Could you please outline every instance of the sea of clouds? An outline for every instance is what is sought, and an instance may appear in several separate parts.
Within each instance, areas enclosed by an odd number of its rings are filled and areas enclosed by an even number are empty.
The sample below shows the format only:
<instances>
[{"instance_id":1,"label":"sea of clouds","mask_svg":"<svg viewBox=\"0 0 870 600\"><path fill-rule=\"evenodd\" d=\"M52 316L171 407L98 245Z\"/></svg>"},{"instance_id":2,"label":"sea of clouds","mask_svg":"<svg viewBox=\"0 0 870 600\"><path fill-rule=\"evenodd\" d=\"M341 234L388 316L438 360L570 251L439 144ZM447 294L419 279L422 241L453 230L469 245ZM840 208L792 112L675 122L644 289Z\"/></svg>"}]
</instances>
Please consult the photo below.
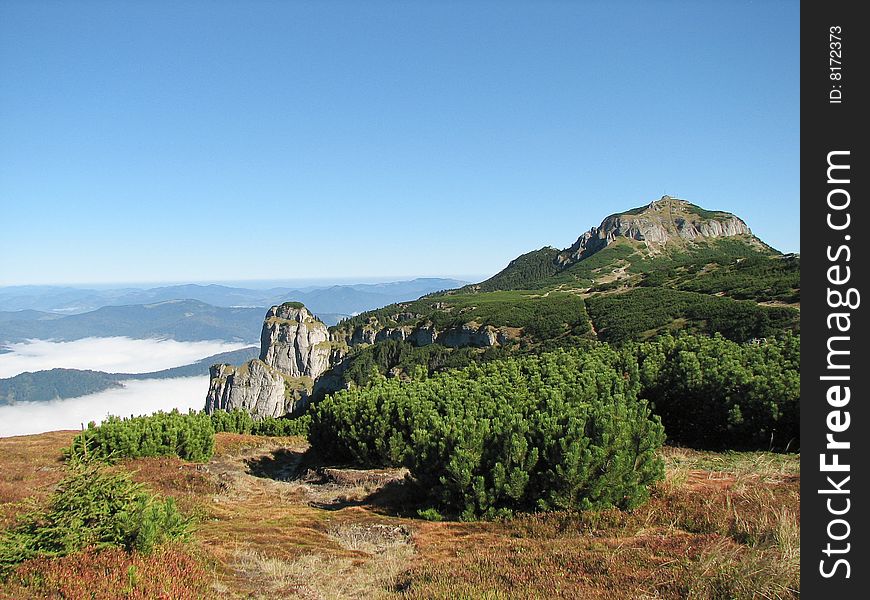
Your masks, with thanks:
<instances>
[{"instance_id":1,"label":"sea of clouds","mask_svg":"<svg viewBox=\"0 0 870 600\"><path fill-rule=\"evenodd\" d=\"M105 338L88 338L65 342L36 340L5 345L10 352L0 353L0 378L8 378L27 371L33 372L55 368L86 369L117 373L145 373L190 364L212 355L244 348L250 344L212 341L181 342L173 340L145 339L133 339L125 337L109 337Z\"/></svg>"},{"instance_id":2,"label":"sea of clouds","mask_svg":"<svg viewBox=\"0 0 870 600\"><path fill-rule=\"evenodd\" d=\"M150 414L160 410L167 411L177 408L183 412L191 409L200 410L204 407L209 381L207 375L187 378L134 380L125 382L123 387L75 398L45 402L18 403L10 406L0 406L0 437L22 435L69 429L79 429L92 421L99 423L109 415L125 416Z\"/></svg>"},{"instance_id":3,"label":"sea of clouds","mask_svg":"<svg viewBox=\"0 0 870 600\"><path fill-rule=\"evenodd\" d=\"M212 355L242 348L248 344L217 341L179 342L174 340L134 339L123 337L91 338L67 342L37 340L7 345L8 352L0 353L0 378L12 377L23 372L63 368L86 369L118 373L145 373L190 364ZM208 376L124 381L122 387L80 397L46 402L30 402L0 407L0 437L37 433L65 429L78 429L92 420L98 423L109 415L125 416L150 414L159 410L167 411L176 408L184 412L191 408L199 410L204 407L208 384Z\"/></svg>"}]
</instances>

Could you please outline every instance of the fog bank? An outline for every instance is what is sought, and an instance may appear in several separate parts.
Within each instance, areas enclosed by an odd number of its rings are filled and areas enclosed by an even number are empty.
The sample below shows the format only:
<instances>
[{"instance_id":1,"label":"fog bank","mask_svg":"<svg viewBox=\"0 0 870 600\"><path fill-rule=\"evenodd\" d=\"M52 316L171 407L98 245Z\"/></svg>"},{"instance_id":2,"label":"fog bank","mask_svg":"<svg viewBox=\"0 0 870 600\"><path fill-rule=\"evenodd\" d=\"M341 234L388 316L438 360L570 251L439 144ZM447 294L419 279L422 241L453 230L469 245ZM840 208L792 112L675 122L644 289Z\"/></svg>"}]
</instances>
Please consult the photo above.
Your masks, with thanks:
<instances>
[{"instance_id":1,"label":"fog bank","mask_svg":"<svg viewBox=\"0 0 870 600\"><path fill-rule=\"evenodd\" d=\"M136 380L125 382L125 387L69 399L44 402L21 403L9 406L0 406L0 437L30 434L66 429L79 429L92 420L98 423L110 414L124 416L150 414L159 410L168 411L176 407L183 412L190 409L201 410L204 406L209 380L207 376L185 378Z\"/></svg>"},{"instance_id":2,"label":"fog bank","mask_svg":"<svg viewBox=\"0 0 870 600\"><path fill-rule=\"evenodd\" d=\"M33 372L55 368L86 369L119 373L146 373L189 364L212 355L244 348L250 344L215 341L181 342L173 340L135 339L124 337L88 338L65 342L35 340L5 345L11 352L0 353L0 378L8 378L27 371Z\"/></svg>"}]
</instances>

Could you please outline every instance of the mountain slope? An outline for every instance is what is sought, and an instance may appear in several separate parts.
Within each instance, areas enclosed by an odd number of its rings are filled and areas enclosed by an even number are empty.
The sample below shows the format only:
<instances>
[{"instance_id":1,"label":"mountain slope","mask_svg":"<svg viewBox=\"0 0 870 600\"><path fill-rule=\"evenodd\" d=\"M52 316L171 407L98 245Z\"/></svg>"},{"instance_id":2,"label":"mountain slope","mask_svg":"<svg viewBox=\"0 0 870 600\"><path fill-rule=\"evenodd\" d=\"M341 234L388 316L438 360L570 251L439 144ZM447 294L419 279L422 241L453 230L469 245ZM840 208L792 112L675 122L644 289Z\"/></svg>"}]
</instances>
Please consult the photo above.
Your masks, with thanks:
<instances>
[{"instance_id":1,"label":"mountain slope","mask_svg":"<svg viewBox=\"0 0 870 600\"><path fill-rule=\"evenodd\" d=\"M761 256L770 257L780 254L755 236L743 220L728 212L707 210L684 200L664 196L650 204L606 217L598 227L593 227L582 235L570 246L561 251L549 247L520 256L492 278L467 288L479 291L522 289L537 289L560 285L576 285L584 287L623 276L625 269L631 265L639 272L670 262L696 262L726 258L729 263L738 258Z\"/></svg>"},{"instance_id":2,"label":"mountain slope","mask_svg":"<svg viewBox=\"0 0 870 600\"><path fill-rule=\"evenodd\" d=\"M379 342L388 339L430 344L435 338L428 331L471 324L476 331L482 325L498 329L485 346L500 345L516 339L534 344L559 344L590 335L617 343L649 336L665 330L685 329L712 334L718 332L734 340L743 341L798 327L798 313L794 307L768 306L759 303L796 304L800 298L800 257L781 254L753 235L744 221L730 212L708 210L686 201L666 196L644 206L608 216L562 251L549 246L516 257L505 269L485 281L456 290L424 296L415 302L402 302L363 313L332 328L335 334L351 344ZM511 336L497 335L511 329ZM591 319L592 329L584 332Z\"/></svg>"}]
</instances>

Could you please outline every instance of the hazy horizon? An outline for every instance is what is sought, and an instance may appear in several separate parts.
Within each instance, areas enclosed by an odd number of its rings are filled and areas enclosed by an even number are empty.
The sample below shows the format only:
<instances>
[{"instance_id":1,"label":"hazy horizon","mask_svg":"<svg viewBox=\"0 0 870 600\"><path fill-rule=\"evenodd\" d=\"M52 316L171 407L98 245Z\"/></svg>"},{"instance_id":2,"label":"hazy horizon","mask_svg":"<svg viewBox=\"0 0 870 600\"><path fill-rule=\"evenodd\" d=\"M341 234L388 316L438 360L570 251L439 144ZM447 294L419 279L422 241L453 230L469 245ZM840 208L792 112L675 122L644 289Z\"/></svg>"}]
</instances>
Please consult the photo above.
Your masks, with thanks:
<instances>
[{"instance_id":1,"label":"hazy horizon","mask_svg":"<svg viewBox=\"0 0 870 600\"><path fill-rule=\"evenodd\" d=\"M231 279L217 280L213 279L195 280L115 281L71 281L65 282L0 284L0 289L21 288L38 288L45 287L107 290L118 289L144 289L185 285L198 285L202 286L215 285L253 289L267 289L277 287L285 287L299 289L306 287L329 287L333 285L351 285L402 282L424 279L453 279L470 282L475 282L488 278L495 273L455 275L451 274L433 275L342 276L334 277L263 279Z\"/></svg>"},{"instance_id":2,"label":"hazy horizon","mask_svg":"<svg viewBox=\"0 0 870 600\"><path fill-rule=\"evenodd\" d=\"M117 336L113 337L93 337L70 341L58 341L34 339L26 342L10 343L0 343L0 347L10 350L0 354L0 378L9 378L25 372L33 372L55 368L75 369L134 374L147 373L194 363L206 357L247 347L252 344L239 342L228 342L220 340L187 342L165 339L139 339Z\"/></svg>"}]
</instances>

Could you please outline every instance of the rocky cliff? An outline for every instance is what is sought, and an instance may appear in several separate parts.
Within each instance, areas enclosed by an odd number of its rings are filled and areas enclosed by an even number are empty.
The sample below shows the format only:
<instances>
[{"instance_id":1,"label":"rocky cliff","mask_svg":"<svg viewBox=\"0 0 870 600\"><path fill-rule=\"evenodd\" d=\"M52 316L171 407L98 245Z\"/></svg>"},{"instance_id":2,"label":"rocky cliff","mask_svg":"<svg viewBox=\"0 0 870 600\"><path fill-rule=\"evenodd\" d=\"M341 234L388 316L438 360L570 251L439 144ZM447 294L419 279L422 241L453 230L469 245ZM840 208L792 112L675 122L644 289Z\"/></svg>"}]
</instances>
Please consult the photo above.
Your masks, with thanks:
<instances>
[{"instance_id":1,"label":"rocky cliff","mask_svg":"<svg viewBox=\"0 0 870 600\"><path fill-rule=\"evenodd\" d=\"M297 411L307 403L316 379L330 368L331 346L327 327L299 303L287 303L272 307L266 314L261 335L260 357L240 366L222 364L214 365L210 371L211 380L206 399L206 411L242 409L247 410L257 417L280 416Z\"/></svg>"},{"instance_id":2,"label":"rocky cliff","mask_svg":"<svg viewBox=\"0 0 870 600\"><path fill-rule=\"evenodd\" d=\"M276 417L295 412L306 404L314 382L308 378L292 378L260 360L256 359L239 366L223 364L212 365L210 372L210 385L206 401L206 412L210 413L216 410L228 410L241 409L249 411L256 417L272 416Z\"/></svg>"},{"instance_id":3,"label":"rocky cliff","mask_svg":"<svg viewBox=\"0 0 870 600\"><path fill-rule=\"evenodd\" d=\"M329 368L330 346L328 328L299 303L286 303L271 308L266 315L261 334L261 345L260 360L291 377L307 377L315 379Z\"/></svg>"},{"instance_id":4,"label":"rocky cliff","mask_svg":"<svg viewBox=\"0 0 870 600\"><path fill-rule=\"evenodd\" d=\"M368 323L349 329L339 326L333 329L331 338L338 349L343 346L351 347L363 344L373 344L388 340L406 341L418 347L436 343L453 348L467 347L469 346L483 348L503 344L515 337L516 333L512 328L499 328L488 325L481 325L472 321L459 326L438 329L430 322L420 323L413 325L383 326L374 318ZM396 316L392 315L390 320L397 320Z\"/></svg>"},{"instance_id":5,"label":"rocky cliff","mask_svg":"<svg viewBox=\"0 0 870 600\"><path fill-rule=\"evenodd\" d=\"M556 260L562 265L582 260L601 250L621 237L642 242L652 251L669 244L683 244L704 238L714 238L746 236L748 243L753 243L755 239L746 223L733 214L719 211L707 211L684 200L663 196L662 198L638 209L606 217L598 227L594 227L579 237L574 244L560 253Z\"/></svg>"}]
</instances>

